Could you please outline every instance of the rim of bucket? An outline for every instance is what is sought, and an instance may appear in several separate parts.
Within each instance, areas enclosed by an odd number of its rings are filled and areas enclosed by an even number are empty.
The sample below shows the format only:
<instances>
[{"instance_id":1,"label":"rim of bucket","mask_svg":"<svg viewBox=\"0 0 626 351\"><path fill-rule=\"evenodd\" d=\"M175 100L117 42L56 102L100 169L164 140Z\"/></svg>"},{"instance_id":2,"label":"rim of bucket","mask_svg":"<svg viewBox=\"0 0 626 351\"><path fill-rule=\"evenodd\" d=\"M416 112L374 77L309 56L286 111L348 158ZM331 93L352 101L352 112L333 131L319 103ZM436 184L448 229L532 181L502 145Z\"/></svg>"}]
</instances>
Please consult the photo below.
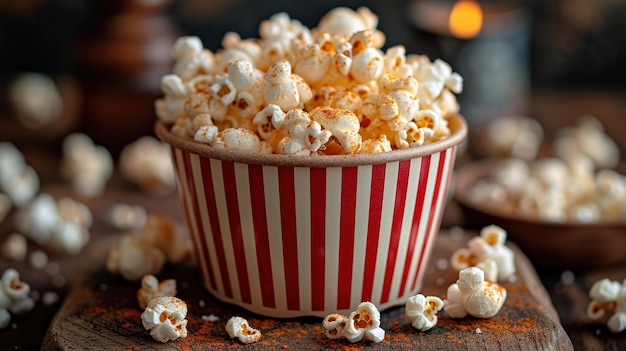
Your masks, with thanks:
<instances>
[{"instance_id":1,"label":"rim of bucket","mask_svg":"<svg viewBox=\"0 0 626 351\"><path fill-rule=\"evenodd\" d=\"M292 155L251 153L227 149L216 148L196 141L185 139L175 135L169 131L169 126L161 121L155 122L155 133L160 140L176 148L209 158L229 162L271 166L306 167L320 168L329 167L345 167L380 164L417 158L434 154L453 147L459 144L467 137L467 124L462 115L457 114L448 118L449 127L451 131L450 135L437 141L412 148L393 150L388 152L367 154L341 155Z\"/></svg>"}]
</instances>

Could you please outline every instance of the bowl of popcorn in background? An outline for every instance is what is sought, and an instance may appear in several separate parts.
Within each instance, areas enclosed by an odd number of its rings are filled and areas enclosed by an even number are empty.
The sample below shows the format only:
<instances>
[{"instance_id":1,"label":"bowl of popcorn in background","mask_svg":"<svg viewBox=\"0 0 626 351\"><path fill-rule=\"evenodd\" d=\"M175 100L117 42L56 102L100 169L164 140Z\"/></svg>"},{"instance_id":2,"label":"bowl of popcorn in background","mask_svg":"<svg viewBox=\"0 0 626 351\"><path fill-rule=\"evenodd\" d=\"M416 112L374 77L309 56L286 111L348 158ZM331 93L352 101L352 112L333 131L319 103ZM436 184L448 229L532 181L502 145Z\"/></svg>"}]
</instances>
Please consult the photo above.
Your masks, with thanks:
<instances>
[{"instance_id":1,"label":"bowl of popcorn in background","mask_svg":"<svg viewBox=\"0 0 626 351\"><path fill-rule=\"evenodd\" d=\"M213 54L194 36L180 37L172 49L175 63L172 74L162 77L163 98L156 101L156 135L171 148L180 198L194 246L197 264L206 289L218 299L270 317L323 316L337 312L349 313L365 300L382 309L399 305L420 291L426 266L438 232L458 148L468 133L454 94L462 91L462 78L444 62L417 55L407 55L401 44L382 50L385 35L376 29L378 17L364 7L354 10L339 7L324 15L316 27L309 29L282 12L260 22L258 39L243 39L233 32L224 36L221 49Z\"/></svg>"},{"instance_id":2,"label":"bowl of popcorn in background","mask_svg":"<svg viewBox=\"0 0 626 351\"><path fill-rule=\"evenodd\" d=\"M506 228L509 236L536 264L561 268L576 268L605 267L626 261L626 193L626 168L621 164L618 145L605 132L602 123L594 116L582 115L571 125L560 127L549 140L544 140L544 132L537 122L528 117L504 118L488 126L483 143L492 156L464 164L455 171L454 194L463 211L466 224L471 227L480 228L493 223Z\"/></svg>"}]
</instances>

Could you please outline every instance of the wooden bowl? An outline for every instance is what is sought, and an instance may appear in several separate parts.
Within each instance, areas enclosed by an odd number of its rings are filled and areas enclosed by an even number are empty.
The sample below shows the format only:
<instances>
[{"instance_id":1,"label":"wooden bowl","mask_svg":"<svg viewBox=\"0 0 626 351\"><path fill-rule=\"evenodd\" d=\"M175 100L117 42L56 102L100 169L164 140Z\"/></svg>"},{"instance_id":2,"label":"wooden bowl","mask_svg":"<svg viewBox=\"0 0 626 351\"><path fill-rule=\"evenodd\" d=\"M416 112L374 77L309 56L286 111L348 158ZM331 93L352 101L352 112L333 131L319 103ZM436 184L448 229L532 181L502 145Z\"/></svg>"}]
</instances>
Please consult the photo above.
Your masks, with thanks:
<instances>
[{"instance_id":1,"label":"wooden bowl","mask_svg":"<svg viewBox=\"0 0 626 351\"><path fill-rule=\"evenodd\" d=\"M489 177L502 161L497 159L486 159L466 163L460 166L455 170L454 197L461 207L466 225L472 228L480 228L492 224L500 226L507 231L509 240L514 241L527 255L535 264L552 267L568 269L598 267L604 267L626 262L626 221L616 221L585 224L572 222L556 223L518 216L498 210L492 206L479 206L468 198L468 191L479 179Z\"/></svg>"}]
</instances>

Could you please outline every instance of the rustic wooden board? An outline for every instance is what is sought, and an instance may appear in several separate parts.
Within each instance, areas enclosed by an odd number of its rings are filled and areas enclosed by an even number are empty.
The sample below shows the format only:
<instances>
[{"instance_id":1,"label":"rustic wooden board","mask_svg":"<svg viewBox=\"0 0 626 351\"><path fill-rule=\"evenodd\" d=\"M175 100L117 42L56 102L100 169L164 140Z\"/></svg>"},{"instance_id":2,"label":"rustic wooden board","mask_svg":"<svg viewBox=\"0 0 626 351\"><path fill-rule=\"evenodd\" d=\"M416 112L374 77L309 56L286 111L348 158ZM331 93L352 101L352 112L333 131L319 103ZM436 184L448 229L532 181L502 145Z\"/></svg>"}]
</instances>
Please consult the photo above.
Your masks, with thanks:
<instances>
[{"instance_id":1,"label":"rustic wooden board","mask_svg":"<svg viewBox=\"0 0 626 351\"><path fill-rule=\"evenodd\" d=\"M353 344L345 340L329 340L324 336L320 318L274 319L255 315L232 305L226 305L213 298L202 288L197 271L193 265L166 268L159 279L176 278L178 285L178 296L188 304L188 337L162 344L153 340L141 324L141 311L135 298L139 283L130 283L108 273L103 266L103 258L110 244L119 238L113 236L108 238L89 256L93 261L84 266L78 282L53 320L41 348L48 350L118 349L141 350L199 350L246 349L270 350L281 349L314 350L334 349L353 350L365 348L373 350L405 349L438 350L505 350L572 350L573 346L561 325L547 293L527 258L514 246L518 270L516 282L504 284L508 291L508 297L503 308L496 317L485 320L472 318L452 319L440 311L438 326L424 333L413 329L405 317L403 306L382 312L381 325L387 332L383 343L362 342ZM474 233L459 234L442 231L430 261L423 294L445 297L447 286L458 278L458 274L446 264L453 250L464 245ZM250 325L264 334L257 344L245 345L229 338L224 328L226 321L235 314L248 319ZM204 321L202 317L213 314L220 318L215 322ZM475 332L478 327L482 333Z\"/></svg>"}]
</instances>

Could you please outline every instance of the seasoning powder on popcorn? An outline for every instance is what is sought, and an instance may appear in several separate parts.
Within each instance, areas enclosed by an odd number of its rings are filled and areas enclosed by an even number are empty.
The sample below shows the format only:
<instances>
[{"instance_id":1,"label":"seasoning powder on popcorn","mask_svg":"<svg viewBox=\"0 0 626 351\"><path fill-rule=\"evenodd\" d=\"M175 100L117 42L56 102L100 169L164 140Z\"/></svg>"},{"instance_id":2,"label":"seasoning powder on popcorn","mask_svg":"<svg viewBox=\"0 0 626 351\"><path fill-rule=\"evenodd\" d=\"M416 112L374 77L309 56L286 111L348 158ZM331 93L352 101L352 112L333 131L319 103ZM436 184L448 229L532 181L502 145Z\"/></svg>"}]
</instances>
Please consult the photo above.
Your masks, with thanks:
<instances>
[{"instance_id":1,"label":"seasoning powder on popcorn","mask_svg":"<svg viewBox=\"0 0 626 351\"><path fill-rule=\"evenodd\" d=\"M444 138L450 134L447 119L460 111L455 95L462 92L462 78L441 60L431 61L424 55L407 55L402 45L392 46L385 51L381 49L385 41L385 35L376 28L379 18L364 6L355 11L341 6L326 14L315 28L308 28L285 13L278 13L260 23L259 38L245 39L230 31L222 39L222 47L214 53L204 47L200 39L194 36L179 37L171 51L175 62L172 73L162 77L161 86L164 95L154 103L159 120L170 125L173 134L218 148L236 149L243 152L303 155L322 155L375 153L420 146Z\"/></svg>"}]
</instances>

